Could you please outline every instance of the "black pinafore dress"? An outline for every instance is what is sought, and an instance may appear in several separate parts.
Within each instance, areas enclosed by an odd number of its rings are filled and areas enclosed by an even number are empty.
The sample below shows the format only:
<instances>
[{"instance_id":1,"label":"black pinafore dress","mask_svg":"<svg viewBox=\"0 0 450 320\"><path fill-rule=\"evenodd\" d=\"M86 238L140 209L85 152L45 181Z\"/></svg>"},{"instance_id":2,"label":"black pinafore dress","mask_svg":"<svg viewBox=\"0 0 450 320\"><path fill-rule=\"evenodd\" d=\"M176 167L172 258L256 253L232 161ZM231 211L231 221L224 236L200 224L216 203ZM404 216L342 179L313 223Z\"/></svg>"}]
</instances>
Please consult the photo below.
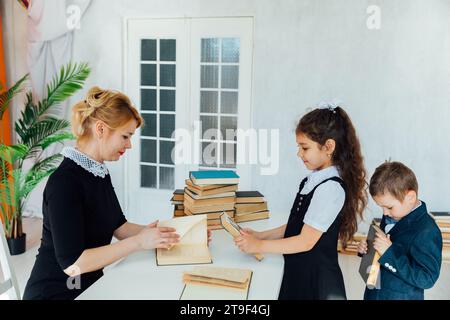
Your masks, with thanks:
<instances>
[{"instance_id":1,"label":"black pinafore dress","mask_svg":"<svg viewBox=\"0 0 450 320\"><path fill-rule=\"evenodd\" d=\"M310 251L292 254L284 254L284 273L278 299L281 300L319 300L346 299L346 293L342 273L338 263L338 259L337 244L342 212L341 211L327 231L323 234L316 244ZM344 181L338 177L333 177L320 182L309 194L302 194L301 192L308 178L305 178L301 183L291 211L285 231L284 238L299 235L303 226L303 220L315 191L319 186L331 180L340 183L345 190Z\"/></svg>"}]
</instances>

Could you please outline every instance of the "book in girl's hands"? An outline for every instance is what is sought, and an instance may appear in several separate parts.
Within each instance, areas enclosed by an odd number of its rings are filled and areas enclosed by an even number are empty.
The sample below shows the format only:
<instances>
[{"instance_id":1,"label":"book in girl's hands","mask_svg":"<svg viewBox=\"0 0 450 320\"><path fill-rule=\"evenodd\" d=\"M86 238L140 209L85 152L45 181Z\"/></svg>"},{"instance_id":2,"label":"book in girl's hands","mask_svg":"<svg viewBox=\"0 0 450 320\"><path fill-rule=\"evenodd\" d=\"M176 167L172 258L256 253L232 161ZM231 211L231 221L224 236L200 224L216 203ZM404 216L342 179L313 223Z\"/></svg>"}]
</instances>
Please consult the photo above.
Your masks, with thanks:
<instances>
[{"instance_id":1,"label":"book in girl's hands","mask_svg":"<svg viewBox=\"0 0 450 320\"><path fill-rule=\"evenodd\" d=\"M216 185L235 184L239 184L239 176L234 171L230 170L206 170L202 171L190 171L190 178L194 185Z\"/></svg>"},{"instance_id":2,"label":"book in girl's hands","mask_svg":"<svg viewBox=\"0 0 450 320\"><path fill-rule=\"evenodd\" d=\"M366 285L368 289L378 288L380 281L379 277L380 265L378 261L381 255L374 249L373 243L375 238L376 232L385 233L377 226L374 220L370 226L367 238L367 245L368 249L366 254L362 256L361 263L359 268L359 272Z\"/></svg>"},{"instance_id":3,"label":"book in girl's hands","mask_svg":"<svg viewBox=\"0 0 450 320\"><path fill-rule=\"evenodd\" d=\"M238 224L234 222L232 218L224 212L220 215L220 220L222 225L224 229L228 232L235 238L241 235L241 231L242 229ZM256 253L257 254L254 254L255 258L259 261L263 260L264 256L260 253Z\"/></svg>"}]
</instances>

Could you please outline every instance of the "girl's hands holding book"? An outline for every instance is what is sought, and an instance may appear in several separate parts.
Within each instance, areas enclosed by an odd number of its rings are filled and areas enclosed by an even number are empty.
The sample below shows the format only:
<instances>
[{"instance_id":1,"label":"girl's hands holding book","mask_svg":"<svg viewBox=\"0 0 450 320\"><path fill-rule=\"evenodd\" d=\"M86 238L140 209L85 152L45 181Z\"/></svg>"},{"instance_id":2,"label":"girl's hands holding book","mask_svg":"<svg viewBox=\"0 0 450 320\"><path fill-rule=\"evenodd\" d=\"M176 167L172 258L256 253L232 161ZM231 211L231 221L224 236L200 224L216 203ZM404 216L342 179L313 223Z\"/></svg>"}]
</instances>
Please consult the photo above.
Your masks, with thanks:
<instances>
[{"instance_id":1,"label":"girl's hands holding book","mask_svg":"<svg viewBox=\"0 0 450 320\"><path fill-rule=\"evenodd\" d=\"M247 229L243 229L242 231L241 229L241 236L239 236L234 239L235 243L239 248L242 251L246 253L257 253L261 251L260 248L262 240L259 239L254 235L245 231Z\"/></svg>"},{"instance_id":2,"label":"girl's hands holding book","mask_svg":"<svg viewBox=\"0 0 450 320\"><path fill-rule=\"evenodd\" d=\"M367 241L365 240L361 240L358 244L357 251L359 255L363 255L367 253L368 245L367 246Z\"/></svg>"},{"instance_id":3,"label":"girl's hands holding book","mask_svg":"<svg viewBox=\"0 0 450 320\"><path fill-rule=\"evenodd\" d=\"M263 238L261 237L261 233L250 228L242 228L242 230L240 230L247 234L251 235L256 238L262 240Z\"/></svg>"}]
</instances>

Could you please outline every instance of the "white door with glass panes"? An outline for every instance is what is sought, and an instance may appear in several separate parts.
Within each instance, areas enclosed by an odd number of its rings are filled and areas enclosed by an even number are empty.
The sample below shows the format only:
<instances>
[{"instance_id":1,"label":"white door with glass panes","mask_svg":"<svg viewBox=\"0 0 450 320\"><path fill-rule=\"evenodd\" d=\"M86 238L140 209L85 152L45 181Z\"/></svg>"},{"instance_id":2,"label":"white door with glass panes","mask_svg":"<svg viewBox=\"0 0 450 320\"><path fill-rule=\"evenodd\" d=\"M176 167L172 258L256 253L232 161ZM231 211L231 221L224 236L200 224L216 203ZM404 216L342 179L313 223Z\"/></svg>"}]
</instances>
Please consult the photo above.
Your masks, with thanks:
<instances>
[{"instance_id":1,"label":"white door with glass panes","mask_svg":"<svg viewBox=\"0 0 450 320\"><path fill-rule=\"evenodd\" d=\"M241 176L239 190L250 189L250 165L237 163L239 148L235 132L237 128L246 130L251 127L251 95L253 18L235 18L185 18L163 19L127 19L125 23L125 84L126 92L136 104L145 122L144 126L136 131L132 141L133 145L126 158L125 175L126 216L131 222L148 223L156 219L170 219L174 210L170 200L175 189L182 189L190 170L221 169L235 170ZM176 140L173 132L181 128L190 135L191 155L180 164L175 164L172 155Z\"/></svg>"}]
</instances>

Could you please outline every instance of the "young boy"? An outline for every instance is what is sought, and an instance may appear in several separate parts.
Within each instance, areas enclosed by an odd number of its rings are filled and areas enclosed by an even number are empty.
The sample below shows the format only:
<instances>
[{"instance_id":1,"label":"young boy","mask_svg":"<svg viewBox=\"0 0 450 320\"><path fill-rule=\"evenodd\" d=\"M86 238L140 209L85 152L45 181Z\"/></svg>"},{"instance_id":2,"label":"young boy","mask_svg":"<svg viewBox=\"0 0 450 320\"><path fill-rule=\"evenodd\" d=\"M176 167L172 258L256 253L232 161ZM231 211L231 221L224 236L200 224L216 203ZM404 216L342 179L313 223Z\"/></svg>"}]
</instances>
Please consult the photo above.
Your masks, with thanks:
<instances>
[{"instance_id":1,"label":"young boy","mask_svg":"<svg viewBox=\"0 0 450 320\"><path fill-rule=\"evenodd\" d=\"M377 168L370 181L369 191L374 200L383 210L383 216L380 227L386 234L377 233L374 242L374 248L380 253L380 288L370 289L366 288L364 295L364 300L388 300L395 299L424 300L424 290L432 287L438 279L441 265L442 245L442 237L439 229L434 220L427 212L426 204L418 199L418 184L415 176L411 169L398 162L386 162ZM364 255L367 251L367 243L364 239L358 246L358 252Z\"/></svg>"}]
</instances>

